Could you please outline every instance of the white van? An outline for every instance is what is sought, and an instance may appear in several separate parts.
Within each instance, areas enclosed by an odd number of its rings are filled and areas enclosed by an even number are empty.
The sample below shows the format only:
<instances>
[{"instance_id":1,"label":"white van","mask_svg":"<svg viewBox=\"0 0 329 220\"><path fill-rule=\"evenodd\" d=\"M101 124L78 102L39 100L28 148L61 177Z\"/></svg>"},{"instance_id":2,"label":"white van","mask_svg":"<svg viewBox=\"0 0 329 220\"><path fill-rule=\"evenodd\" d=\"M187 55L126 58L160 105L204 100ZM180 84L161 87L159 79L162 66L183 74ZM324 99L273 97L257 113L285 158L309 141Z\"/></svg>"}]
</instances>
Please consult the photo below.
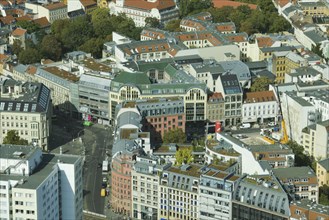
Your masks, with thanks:
<instances>
[{"instance_id":1,"label":"white van","mask_svg":"<svg viewBox=\"0 0 329 220\"><path fill-rule=\"evenodd\" d=\"M242 126L241 124L240 129L251 128L251 124L249 123L242 123Z\"/></svg>"}]
</instances>

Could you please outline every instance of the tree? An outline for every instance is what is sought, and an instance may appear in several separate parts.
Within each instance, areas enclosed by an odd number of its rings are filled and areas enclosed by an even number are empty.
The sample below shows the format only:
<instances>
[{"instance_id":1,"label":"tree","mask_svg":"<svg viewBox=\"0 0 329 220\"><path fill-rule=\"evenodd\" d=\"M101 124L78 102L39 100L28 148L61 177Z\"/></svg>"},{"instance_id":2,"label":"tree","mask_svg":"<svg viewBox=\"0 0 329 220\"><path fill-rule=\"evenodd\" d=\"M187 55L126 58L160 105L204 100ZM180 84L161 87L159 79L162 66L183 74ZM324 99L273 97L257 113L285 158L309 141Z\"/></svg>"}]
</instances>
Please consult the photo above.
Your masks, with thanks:
<instances>
[{"instance_id":1,"label":"tree","mask_svg":"<svg viewBox=\"0 0 329 220\"><path fill-rule=\"evenodd\" d=\"M112 34L115 28L111 22L111 16L108 8L98 8L91 12L91 22L93 26L94 32L97 37L105 37L108 35Z\"/></svg>"},{"instance_id":2,"label":"tree","mask_svg":"<svg viewBox=\"0 0 329 220\"><path fill-rule=\"evenodd\" d=\"M160 24L159 20L157 18L151 17L147 17L146 19L145 17L145 22L146 26L145 24L146 27L159 28Z\"/></svg>"},{"instance_id":3,"label":"tree","mask_svg":"<svg viewBox=\"0 0 329 220\"><path fill-rule=\"evenodd\" d=\"M197 0L180 0L179 6L180 12L181 17L184 17L189 14L193 14L198 13L205 9L209 9L209 8L213 7L213 5L212 0L201 0L203 1Z\"/></svg>"},{"instance_id":4,"label":"tree","mask_svg":"<svg viewBox=\"0 0 329 220\"><path fill-rule=\"evenodd\" d=\"M192 153L192 149L190 148L182 148L184 149L180 149L176 152L175 156L176 162L174 163L179 166L183 164L190 164L194 159Z\"/></svg>"},{"instance_id":5,"label":"tree","mask_svg":"<svg viewBox=\"0 0 329 220\"><path fill-rule=\"evenodd\" d=\"M32 21L22 20L23 21L18 21L16 24L17 26L27 30L28 33L30 34L38 31L39 29L40 31L40 25L33 22Z\"/></svg>"},{"instance_id":6,"label":"tree","mask_svg":"<svg viewBox=\"0 0 329 220\"><path fill-rule=\"evenodd\" d=\"M3 144L7 144L22 145L27 145L28 143L28 141L24 139L20 138L20 136L19 136L17 131L13 130L9 130L11 131L8 131L7 136L4 138L3 143Z\"/></svg>"},{"instance_id":7,"label":"tree","mask_svg":"<svg viewBox=\"0 0 329 220\"><path fill-rule=\"evenodd\" d=\"M177 32L181 31L180 26L180 24L181 20L179 19L175 20L172 20L170 21L166 24L164 29L167 31L173 32Z\"/></svg>"},{"instance_id":8,"label":"tree","mask_svg":"<svg viewBox=\"0 0 329 220\"><path fill-rule=\"evenodd\" d=\"M329 204L329 187L328 185L324 185L321 187L319 187L319 202L320 204L328 206Z\"/></svg>"},{"instance_id":9,"label":"tree","mask_svg":"<svg viewBox=\"0 0 329 220\"><path fill-rule=\"evenodd\" d=\"M266 77L261 77L257 78L252 84L251 87L251 92L266 91L267 91L269 87L269 83L270 84L274 82L272 81Z\"/></svg>"},{"instance_id":10,"label":"tree","mask_svg":"<svg viewBox=\"0 0 329 220\"><path fill-rule=\"evenodd\" d=\"M78 49L88 53L91 53L94 58L101 58L102 54L103 45L105 41L101 38L91 38L82 45Z\"/></svg>"},{"instance_id":11,"label":"tree","mask_svg":"<svg viewBox=\"0 0 329 220\"><path fill-rule=\"evenodd\" d=\"M16 54L18 56L22 50L23 50L21 41L16 39L16 41L15 39L13 43L12 50L13 54Z\"/></svg>"},{"instance_id":12,"label":"tree","mask_svg":"<svg viewBox=\"0 0 329 220\"><path fill-rule=\"evenodd\" d=\"M304 150L303 146L302 146L298 144L294 141L289 141L287 145L290 147L295 155L295 166L308 166L313 167L314 159L313 157L307 156L308 155L304 154Z\"/></svg>"},{"instance_id":13,"label":"tree","mask_svg":"<svg viewBox=\"0 0 329 220\"><path fill-rule=\"evenodd\" d=\"M41 53L43 57L51 59L56 61L59 60L60 60L62 52L62 48L61 44L56 38L54 35L46 35L43 39L41 43Z\"/></svg>"},{"instance_id":14,"label":"tree","mask_svg":"<svg viewBox=\"0 0 329 220\"><path fill-rule=\"evenodd\" d=\"M19 62L23 64L30 64L40 62L41 56L40 52L37 49L33 48L26 48L25 50L21 51L18 57Z\"/></svg>"},{"instance_id":15,"label":"tree","mask_svg":"<svg viewBox=\"0 0 329 220\"><path fill-rule=\"evenodd\" d=\"M229 18L231 13L234 9L233 7L225 6L221 8L211 8L207 11L212 14L213 20L216 23L223 22L227 22L231 20Z\"/></svg>"},{"instance_id":16,"label":"tree","mask_svg":"<svg viewBox=\"0 0 329 220\"><path fill-rule=\"evenodd\" d=\"M183 131L182 129L178 128L174 129L173 129L166 132L165 133L163 137L163 142L166 143L185 143L186 139L186 135Z\"/></svg>"}]
</instances>

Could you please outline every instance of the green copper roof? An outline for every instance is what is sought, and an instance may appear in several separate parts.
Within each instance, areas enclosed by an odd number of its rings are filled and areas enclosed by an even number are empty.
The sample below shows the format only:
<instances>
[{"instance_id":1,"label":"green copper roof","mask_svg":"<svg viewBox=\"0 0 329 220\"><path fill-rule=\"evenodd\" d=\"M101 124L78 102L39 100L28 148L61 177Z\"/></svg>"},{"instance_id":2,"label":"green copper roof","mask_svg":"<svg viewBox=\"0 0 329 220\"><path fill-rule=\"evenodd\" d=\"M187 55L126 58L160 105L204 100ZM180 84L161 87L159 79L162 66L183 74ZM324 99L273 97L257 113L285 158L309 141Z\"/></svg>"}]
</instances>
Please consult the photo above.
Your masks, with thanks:
<instances>
[{"instance_id":1,"label":"green copper roof","mask_svg":"<svg viewBox=\"0 0 329 220\"><path fill-rule=\"evenodd\" d=\"M115 82L117 82L125 84L132 84L136 85L145 84L151 84L151 83L148 77L145 73L139 72L130 73L128 72L121 72L112 80Z\"/></svg>"}]
</instances>

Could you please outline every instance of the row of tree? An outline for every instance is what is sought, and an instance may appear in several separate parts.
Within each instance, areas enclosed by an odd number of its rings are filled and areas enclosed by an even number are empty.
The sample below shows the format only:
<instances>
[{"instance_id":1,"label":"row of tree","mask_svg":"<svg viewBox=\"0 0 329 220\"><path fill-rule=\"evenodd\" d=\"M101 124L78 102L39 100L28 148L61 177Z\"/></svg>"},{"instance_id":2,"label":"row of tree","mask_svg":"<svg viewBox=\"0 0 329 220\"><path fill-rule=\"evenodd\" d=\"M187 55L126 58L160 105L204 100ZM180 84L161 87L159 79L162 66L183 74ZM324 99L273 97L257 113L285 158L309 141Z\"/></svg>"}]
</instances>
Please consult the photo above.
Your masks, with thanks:
<instances>
[{"instance_id":1,"label":"row of tree","mask_svg":"<svg viewBox=\"0 0 329 220\"><path fill-rule=\"evenodd\" d=\"M136 27L132 19L129 18L123 14L117 16L109 14L109 9L103 8L98 8L89 15L78 17L74 19L68 19L56 20L51 26L51 33L47 34L35 24L31 22L20 22L16 25L28 30L28 33L37 33L37 43L33 43L31 40L27 40L25 50L22 49L20 42L16 42L13 46L13 52L17 55L20 62L24 64L28 64L38 62L42 58L48 58L56 61L61 59L64 53L76 50L82 50L91 54L96 58L100 58L104 42L111 41L112 39L112 32L114 31L136 40L139 40L140 34L142 28ZM156 22L153 20L148 20L151 22Z\"/></svg>"}]
</instances>

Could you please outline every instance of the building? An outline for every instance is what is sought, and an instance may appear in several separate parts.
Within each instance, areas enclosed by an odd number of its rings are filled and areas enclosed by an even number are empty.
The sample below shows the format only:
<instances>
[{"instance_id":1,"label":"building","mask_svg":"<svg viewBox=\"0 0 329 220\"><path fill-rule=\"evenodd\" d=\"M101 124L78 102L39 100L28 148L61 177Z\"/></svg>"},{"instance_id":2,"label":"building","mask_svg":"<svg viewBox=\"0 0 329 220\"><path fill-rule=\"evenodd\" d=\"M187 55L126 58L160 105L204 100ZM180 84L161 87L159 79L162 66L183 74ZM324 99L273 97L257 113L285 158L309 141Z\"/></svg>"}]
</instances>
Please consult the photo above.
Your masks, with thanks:
<instances>
[{"instance_id":1,"label":"building","mask_svg":"<svg viewBox=\"0 0 329 220\"><path fill-rule=\"evenodd\" d=\"M142 121L143 126L142 130L146 132L150 132L152 139L155 143L161 142L164 134L170 130L175 129L182 129L183 132L185 132L185 121L186 123L185 114L184 107L185 107L183 98L175 97L170 98L165 98L142 100L136 100L135 104L143 118ZM132 104L132 102L128 102L127 105Z\"/></svg>"},{"instance_id":2,"label":"building","mask_svg":"<svg viewBox=\"0 0 329 220\"><path fill-rule=\"evenodd\" d=\"M317 162L317 168L316 172L318 180L319 186L320 187L324 185L325 185L329 186L329 158L322 160Z\"/></svg>"},{"instance_id":3,"label":"building","mask_svg":"<svg viewBox=\"0 0 329 220\"><path fill-rule=\"evenodd\" d=\"M0 217L4 219L83 219L83 192L82 169L83 163L81 157L70 155L42 154L41 149L37 147L29 146L7 145L0 145L0 157L1 168L0 181L1 207Z\"/></svg>"},{"instance_id":4,"label":"building","mask_svg":"<svg viewBox=\"0 0 329 220\"><path fill-rule=\"evenodd\" d=\"M304 152L308 155L312 156L318 160L324 159L329 157L329 149L328 151L329 143L329 130L328 132L329 126L329 120L319 122L306 127L302 130L302 143L301 143L304 148Z\"/></svg>"},{"instance_id":5,"label":"building","mask_svg":"<svg viewBox=\"0 0 329 220\"><path fill-rule=\"evenodd\" d=\"M60 111L64 113L69 116L73 117L78 118L79 100L78 89L78 85L79 77L64 69L62 69L56 66L39 67L34 77L36 81L42 83L48 87L51 91L51 96L53 105L55 111Z\"/></svg>"},{"instance_id":6,"label":"building","mask_svg":"<svg viewBox=\"0 0 329 220\"><path fill-rule=\"evenodd\" d=\"M63 19L67 18L68 17L67 12L68 12L67 7L68 6L61 2L55 2L57 3L52 3L43 5L32 3L25 3L25 8L31 10L34 15L35 20L36 19L39 18L46 17L49 22L52 23L56 20Z\"/></svg>"},{"instance_id":7,"label":"building","mask_svg":"<svg viewBox=\"0 0 329 220\"><path fill-rule=\"evenodd\" d=\"M307 15L314 16L329 16L329 11L328 7L324 1L298 1L298 4L302 10L304 15L307 16Z\"/></svg>"},{"instance_id":8,"label":"building","mask_svg":"<svg viewBox=\"0 0 329 220\"><path fill-rule=\"evenodd\" d=\"M287 133L290 139L295 140L299 144L303 145L302 140L303 136L301 131L306 127L319 122L324 121L329 119L329 111L327 110L329 106L328 85L327 83L321 81L317 81L312 84L302 83L298 83L295 91L289 91L283 92L280 96L282 112L286 125ZM294 113L299 112L299 115ZM296 92L297 89L300 92Z\"/></svg>"},{"instance_id":9,"label":"building","mask_svg":"<svg viewBox=\"0 0 329 220\"><path fill-rule=\"evenodd\" d=\"M290 167L288 168L281 168L273 169L274 175L279 179L281 183L285 185L288 193L292 194L295 200L307 199L312 201L318 203L319 189L318 184L317 177L314 171L309 167Z\"/></svg>"},{"instance_id":10,"label":"building","mask_svg":"<svg viewBox=\"0 0 329 220\"><path fill-rule=\"evenodd\" d=\"M136 158L136 163L135 163L131 172L132 178L131 186L132 196L132 217L138 219L157 219L158 213L158 206L160 195L159 191L160 179L160 175L162 171L169 167L172 164L167 164L161 165L157 162L159 161L157 157L149 156L141 156Z\"/></svg>"},{"instance_id":11,"label":"building","mask_svg":"<svg viewBox=\"0 0 329 220\"><path fill-rule=\"evenodd\" d=\"M263 91L261 92L247 92L244 99L242 106L242 122L265 123L268 121L272 121L277 122L278 111L279 107L275 95L273 91Z\"/></svg>"},{"instance_id":12,"label":"building","mask_svg":"<svg viewBox=\"0 0 329 220\"><path fill-rule=\"evenodd\" d=\"M90 121L95 121L100 124L109 124L109 97L110 85L111 81L109 77L106 77L106 75L88 72L80 76L79 85L78 90L79 88L79 112L82 113L82 119Z\"/></svg>"},{"instance_id":13,"label":"building","mask_svg":"<svg viewBox=\"0 0 329 220\"><path fill-rule=\"evenodd\" d=\"M1 82L0 87L1 92L0 105L0 115L1 119L0 134L0 143L2 143L7 134L11 130L16 130L19 136L32 144L36 144L44 150L48 150L48 145L51 128L51 122L52 110L50 89L43 84L39 83L30 83L28 82L24 83L8 79Z\"/></svg>"},{"instance_id":14,"label":"building","mask_svg":"<svg viewBox=\"0 0 329 220\"><path fill-rule=\"evenodd\" d=\"M294 83L298 82L302 82L310 84L314 83L314 82L325 78L326 71L318 68L314 68L309 66L305 67L301 67L291 70L291 72L285 74L285 83L289 83L294 82Z\"/></svg>"},{"instance_id":15,"label":"building","mask_svg":"<svg viewBox=\"0 0 329 220\"><path fill-rule=\"evenodd\" d=\"M224 104L225 102L223 97L221 93L216 93L216 92L209 96L208 96L206 116L206 119L212 122L220 121L220 122L224 123Z\"/></svg>"},{"instance_id":16,"label":"building","mask_svg":"<svg viewBox=\"0 0 329 220\"><path fill-rule=\"evenodd\" d=\"M171 20L178 19L179 17L179 11L174 0L149 0L145 1L141 0L117 0L109 3L110 13L117 15L123 13L134 21L136 26L140 27L144 27L146 25L145 18L150 17L158 19L160 23L166 23Z\"/></svg>"},{"instance_id":17,"label":"building","mask_svg":"<svg viewBox=\"0 0 329 220\"><path fill-rule=\"evenodd\" d=\"M163 171L161 177L160 188L158 191L160 195L160 199L158 207L158 215L157 219L188 219L193 220L200 219L199 212L200 203L198 190L200 181L200 176L202 172L202 166L193 164L191 165L186 164L179 167L175 167L173 166Z\"/></svg>"},{"instance_id":18,"label":"building","mask_svg":"<svg viewBox=\"0 0 329 220\"><path fill-rule=\"evenodd\" d=\"M308 200L303 200L299 201L293 201L290 205L290 212L291 214L290 219L293 220L298 220L302 219L309 220L317 219L321 220L325 220L329 218L329 211L328 206L326 206L319 204L315 204Z\"/></svg>"},{"instance_id":19,"label":"building","mask_svg":"<svg viewBox=\"0 0 329 220\"><path fill-rule=\"evenodd\" d=\"M289 204L289 198L285 191L281 185L274 176L268 175L251 175L249 176L244 176L239 183L235 185L232 215L233 220L265 219L288 220L290 215Z\"/></svg>"},{"instance_id":20,"label":"building","mask_svg":"<svg viewBox=\"0 0 329 220\"><path fill-rule=\"evenodd\" d=\"M205 84L199 82L191 76L180 70L176 67L169 65L161 75L157 77L158 83L152 83L149 77L145 73L139 72L129 73L131 72L121 72L111 81L109 97L110 97L110 116L112 120L114 118L116 106L124 101L133 101L139 99L148 99L155 98L153 99L176 97L182 97L184 101L184 111L186 122L201 121L205 120L205 115L207 96L207 90Z\"/></svg>"},{"instance_id":21,"label":"building","mask_svg":"<svg viewBox=\"0 0 329 220\"><path fill-rule=\"evenodd\" d=\"M228 173L216 170L211 169L207 172L206 172L200 176L199 191L199 200L200 220L214 220L219 219L226 220L230 220L232 215L232 203L234 190L238 181L239 177L232 173Z\"/></svg>"},{"instance_id":22,"label":"building","mask_svg":"<svg viewBox=\"0 0 329 220\"><path fill-rule=\"evenodd\" d=\"M12 45L13 45L15 41L19 41L21 43L21 47L25 49L25 41L27 37L27 30L20 28L16 28L16 29L12 31L10 36L9 37L9 44Z\"/></svg>"},{"instance_id":23,"label":"building","mask_svg":"<svg viewBox=\"0 0 329 220\"><path fill-rule=\"evenodd\" d=\"M300 67L307 66L308 64L307 60L305 59L301 56L294 52L290 51L284 51L280 52L274 52L272 56L272 71L276 76L275 82L278 83L284 83L285 81L285 75L290 73L293 70Z\"/></svg>"},{"instance_id":24,"label":"building","mask_svg":"<svg viewBox=\"0 0 329 220\"><path fill-rule=\"evenodd\" d=\"M243 92L237 77L237 75L233 74L224 74L219 76L220 79L219 84L219 93L220 91L222 95L223 93L223 97L225 100L225 126L234 125L241 123L242 119L242 111L241 113L243 98Z\"/></svg>"}]
</instances>

